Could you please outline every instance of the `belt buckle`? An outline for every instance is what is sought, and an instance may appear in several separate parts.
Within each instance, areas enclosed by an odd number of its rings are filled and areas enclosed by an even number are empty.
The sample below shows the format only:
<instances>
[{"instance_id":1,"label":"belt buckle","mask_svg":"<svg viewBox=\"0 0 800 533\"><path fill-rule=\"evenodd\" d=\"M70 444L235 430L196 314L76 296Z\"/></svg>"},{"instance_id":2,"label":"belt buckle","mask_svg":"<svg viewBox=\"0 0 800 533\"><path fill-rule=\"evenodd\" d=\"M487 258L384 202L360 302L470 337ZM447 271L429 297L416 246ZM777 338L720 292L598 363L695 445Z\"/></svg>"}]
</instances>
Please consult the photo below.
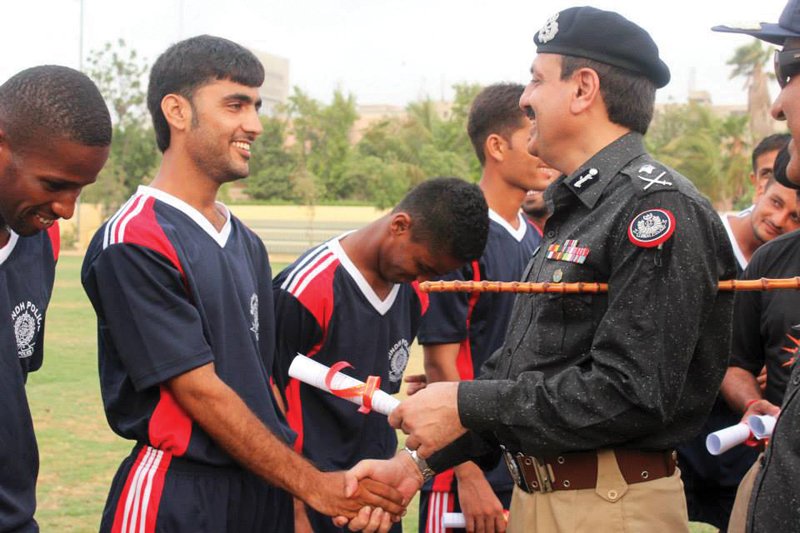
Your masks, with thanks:
<instances>
[{"instance_id":1,"label":"belt buckle","mask_svg":"<svg viewBox=\"0 0 800 533\"><path fill-rule=\"evenodd\" d=\"M553 487L554 477L551 468L548 464L538 460L536 457L523 455L521 452L516 454L516 459L526 466L533 466L533 471L536 478L534 484L534 480L528 480L525 475L525 468L520 469L521 476L526 486L531 488L535 491L543 493L553 492Z\"/></svg>"},{"instance_id":2,"label":"belt buckle","mask_svg":"<svg viewBox=\"0 0 800 533\"><path fill-rule=\"evenodd\" d=\"M526 490L528 489L523 484L523 479L521 475L520 470L517 464L513 455L503 446L501 446L503 453L503 457L507 468L512 479L516 485Z\"/></svg>"}]
</instances>

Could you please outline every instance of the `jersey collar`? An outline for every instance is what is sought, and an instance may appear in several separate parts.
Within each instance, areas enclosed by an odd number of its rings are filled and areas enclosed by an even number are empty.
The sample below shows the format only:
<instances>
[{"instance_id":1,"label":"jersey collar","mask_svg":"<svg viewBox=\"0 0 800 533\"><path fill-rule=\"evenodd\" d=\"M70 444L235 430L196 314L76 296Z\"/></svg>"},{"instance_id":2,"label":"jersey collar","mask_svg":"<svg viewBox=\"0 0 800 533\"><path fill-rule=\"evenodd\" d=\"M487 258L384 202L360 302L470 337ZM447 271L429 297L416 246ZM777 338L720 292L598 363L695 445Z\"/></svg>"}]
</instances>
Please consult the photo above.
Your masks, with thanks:
<instances>
[{"instance_id":1,"label":"jersey collar","mask_svg":"<svg viewBox=\"0 0 800 533\"><path fill-rule=\"evenodd\" d=\"M519 225L516 229L508 223L508 221L490 208L488 211L488 215L490 219L498 224L502 227L518 242L522 241L526 233L528 224L524 218L521 212L518 212L518 219Z\"/></svg>"},{"instance_id":2,"label":"jersey collar","mask_svg":"<svg viewBox=\"0 0 800 533\"><path fill-rule=\"evenodd\" d=\"M18 241L19 237L14 231L9 228L9 239L5 246L0 249L0 265L2 265L10 256L14 249Z\"/></svg>"},{"instance_id":3,"label":"jersey collar","mask_svg":"<svg viewBox=\"0 0 800 533\"><path fill-rule=\"evenodd\" d=\"M226 217L226 221L221 230L218 232L211 222L196 209L184 201L170 194L158 189L144 185L140 185L137 190L138 194L150 196L182 212L190 218L216 242L221 248L225 246L229 237L231 230L231 216L230 211L225 205L220 202L216 202L218 206L222 208Z\"/></svg>"},{"instance_id":4,"label":"jersey collar","mask_svg":"<svg viewBox=\"0 0 800 533\"><path fill-rule=\"evenodd\" d=\"M399 292L400 284L395 283L385 299L381 300L359 270L352 262L342 247L339 241L348 234L353 232L348 232L328 242L328 245L332 252L339 260L342 266L354 281L364 296L376 311L383 316L390 310Z\"/></svg>"}]
</instances>

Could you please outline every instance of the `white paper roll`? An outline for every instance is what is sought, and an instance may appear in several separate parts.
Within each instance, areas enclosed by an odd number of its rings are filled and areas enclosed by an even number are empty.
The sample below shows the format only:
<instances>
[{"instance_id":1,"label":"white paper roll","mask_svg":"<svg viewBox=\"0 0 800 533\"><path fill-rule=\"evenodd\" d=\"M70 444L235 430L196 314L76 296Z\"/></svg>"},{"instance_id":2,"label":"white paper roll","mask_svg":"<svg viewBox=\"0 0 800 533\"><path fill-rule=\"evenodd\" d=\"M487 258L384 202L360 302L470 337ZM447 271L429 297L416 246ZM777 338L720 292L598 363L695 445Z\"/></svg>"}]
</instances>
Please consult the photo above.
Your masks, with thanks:
<instances>
[{"instance_id":1,"label":"white paper roll","mask_svg":"<svg viewBox=\"0 0 800 533\"><path fill-rule=\"evenodd\" d=\"M740 444L746 441L750 435L752 429L745 423L740 423L735 425L719 430L708 435L706 441L707 450L713 455L719 455L735 446Z\"/></svg>"},{"instance_id":2,"label":"white paper roll","mask_svg":"<svg viewBox=\"0 0 800 533\"><path fill-rule=\"evenodd\" d=\"M329 371L329 367L298 353L289 367L289 376L316 388L329 392L331 391L325 384L325 378ZM399 404L399 400L377 388L372 397L372 410L388 416ZM343 389L363 385L363 382L337 371L330 383L333 389ZM359 405L363 403L361 395L344 399Z\"/></svg>"},{"instance_id":3,"label":"white paper roll","mask_svg":"<svg viewBox=\"0 0 800 533\"><path fill-rule=\"evenodd\" d=\"M443 514L442 523L442 528L466 528L466 522L463 513L457 513L447 512Z\"/></svg>"},{"instance_id":4,"label":"white paper roll","mask_svg":"<svg viewBox=\"0 0 800 533\"><path fill-rule=\"evenodd\" d=\"M776 418L770 415L752 415L746 420L754 435L758 439L762 439L771 437L776 422Z\"/></svg>"}]
</instances>

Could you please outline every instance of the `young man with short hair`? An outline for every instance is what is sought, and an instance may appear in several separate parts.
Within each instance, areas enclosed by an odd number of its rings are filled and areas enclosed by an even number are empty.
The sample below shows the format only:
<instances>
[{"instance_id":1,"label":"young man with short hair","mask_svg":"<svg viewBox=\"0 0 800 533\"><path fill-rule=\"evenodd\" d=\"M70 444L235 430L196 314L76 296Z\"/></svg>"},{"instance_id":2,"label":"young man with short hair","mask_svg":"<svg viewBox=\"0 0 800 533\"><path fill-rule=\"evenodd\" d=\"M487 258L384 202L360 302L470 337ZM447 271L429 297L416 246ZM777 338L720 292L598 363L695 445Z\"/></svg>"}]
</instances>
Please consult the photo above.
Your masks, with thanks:
<instances>
[{"instance_id":1,"label":"young man with short hair","mask_svg":"<svg viewBox=\"0 0 800 533\"><path fill-rule=\"evenodd\" d=\"M436 178L419 184L388 214L362 228L331 240L308 251L276 277L274 283L278 348L276 359L278 380L287 400L287 418L298 436L294 448L324 470L348 469L362 459L393 457L397 447L396 432L388 425L384 414L361 414L353 404L288 377L288 367L299 352L329 366L344 360L354 367L346 372L363 381L369 376L379 376L381 389L390 394L397 393L421 319L428 307L428 295L419 291L417 282L441 275L479 257L486 242L488 223L486 202L479 187L456 178ZM313 532L343 531L322 514L298 506L297 525L305 523L307 517Z\"/></svg>"},{"instance_id":2,"label":"young man with short hair","mask_svg":"<svg viewBox=\"0 0 800 533\"><path fill-rule=\"evenodd\" d=\"M27 375L42 366L45 317L54 282L55 264L59 254L59 218L71 218L80 189L94 182L108 156L112 133L109 112L97 88L87 76L70 68L51 65L31 68L18 73L0 86L0 254L0 314L4 321L0 333L0 390L2 394L0 411L0 531L31 532L39 531L34 516L36 503L35 490L39 464L37 446L25 390Z\"/></svg>"},{"instance_id":3,"label":"young man with short hair","mask_svg":"<svg viewBox=\"0 0 800 533\"><path fill-rule=\"evenodd\" d=\"M518 281L541 239L540 235L520 211L520 205L528 190L546 188L550 181L551 172L542 172L540 159L530 154L527 149L531 122L518 106L524 89L523 85L507 83L488 86L476 96L469 114L467 131L483 170L479 186L486 198L490 222L488 244L480 257L443 277L446 281L469 280ZM497 293L435 293L430 295L430 307L420 326L419 340L424 350L427 382L471 380L479 374L481 366L502 343L513 303L513 295ZM463 512L469 525L479 529L488 521L502 527L505 522L503 511L509 508L513 483L504 464L485 471L470 461L437 475L423 487L420 497L420 531L434 533L441 530L441 517L443 512Z\"/></svg>"},{"instance_id":4,"label":"young man with short hair","mask_svg":"<svg viewBox=\"0 0 800 533\"><path fill-rule=\"evenodd\" d=\"M203 532L292 531L292 492L320 512L352 518L366 505L379 506L397 515L402 509L387 498L396 492L380 485L356 487L344 472L322 473L288 447L293 436L277 406L269 384L273 367L275 331L270 264L262 241L215 199L221 184L248 176L251 145L262 129L258 113L264 69L253 54L233 41L202 35L173 44L153 65L148 90L148 104L163 159L151 186L142 186L130 200L97 231L84 260L82 282L98 316L100 382L107 418L114 432L136 443L131 454L123 461L112 484L101 523L101 531L172 531Z\"/></svg>"}]
</instances>

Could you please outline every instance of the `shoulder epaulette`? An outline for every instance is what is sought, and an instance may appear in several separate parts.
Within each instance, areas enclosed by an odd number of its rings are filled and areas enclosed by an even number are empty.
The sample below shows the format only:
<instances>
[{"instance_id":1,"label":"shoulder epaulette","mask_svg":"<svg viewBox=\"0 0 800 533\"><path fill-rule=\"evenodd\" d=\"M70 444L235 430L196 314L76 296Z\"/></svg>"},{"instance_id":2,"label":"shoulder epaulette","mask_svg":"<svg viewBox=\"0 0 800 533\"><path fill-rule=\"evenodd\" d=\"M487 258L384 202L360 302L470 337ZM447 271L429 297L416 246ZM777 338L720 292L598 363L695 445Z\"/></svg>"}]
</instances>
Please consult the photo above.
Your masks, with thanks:
<instances>
[{"instance_id":1,"label":"shoulder epaulette","mask_svg":"<svg viewBox=\"0 0 800 533\"><path fill-rule=\"evenodd\" d=\"M679 185L675 175L671 169L661 164L650 157L646 156L635 159L620 172L630 177L635 191L640 195L660 191L677 189Z\"/></svg>"}]
</instances>

